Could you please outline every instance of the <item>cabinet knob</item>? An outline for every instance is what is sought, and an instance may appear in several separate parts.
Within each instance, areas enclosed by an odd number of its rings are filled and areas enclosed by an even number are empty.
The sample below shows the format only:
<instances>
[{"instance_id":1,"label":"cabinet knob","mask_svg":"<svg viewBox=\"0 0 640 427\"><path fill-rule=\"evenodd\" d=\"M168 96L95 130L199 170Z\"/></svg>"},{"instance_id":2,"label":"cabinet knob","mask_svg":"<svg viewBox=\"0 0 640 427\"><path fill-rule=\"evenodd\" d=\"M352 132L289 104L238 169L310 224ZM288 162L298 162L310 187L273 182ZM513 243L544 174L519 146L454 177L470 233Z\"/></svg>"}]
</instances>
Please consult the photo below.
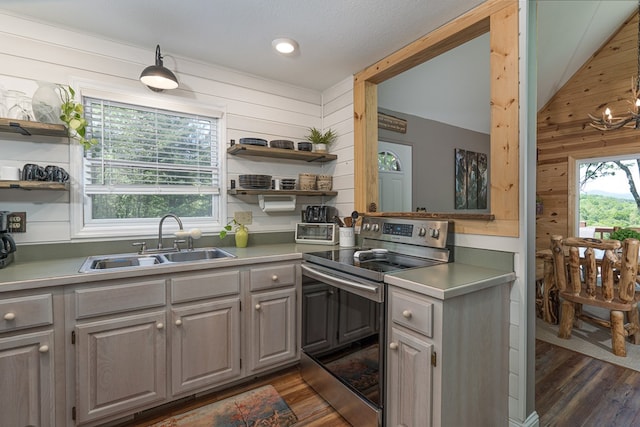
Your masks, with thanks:
<instances>
[{"instance_id":1,"label":"cabinet knob","mask_svg":"<svg viewBox=\"0 0 640 427\"><path fill-rule=\"evenodd\" d=\"M4 315L4 320L10 321L15 319L15 313L11 312L9 312Z\"/></svg>"},{"instance_id":2,"label":"cabinet knob","mask_svg":"<svg viewBox=\"0 0 640 427\"><path fill-rule=\"evenodd\" d=\"M159 330L164 328L164 324L162 322L158 322L156 326L157 330L158 328Z\"/></svg>"},{"instance_id":3,"label":"cabinet knob","mask_svg":"<svg viewBox=\"0 0 640 427\"><path fill-rule=\"evenodd\" d=\"M406 319L410 319L412 316L412 312L409 310L404 310L402 313L403 317L408 318Z\"/></svg>"},{"instance_id":4,"label":"cabinet knob","mask_svg":"<svg viewBox=\"0 0 640 427\"><path fill-rule=\"evenodd\" d=\"M38 351L41 353L46 353L50 350L49 349L48 345L43 345L39 347Z\"/></svg>"},{"instance_id":5,"label":"cabinet knob","mask_svg":"<svg viewBox=\"0 0 640 427\"><path fill-rule=\"evenodd\" d=\"M273 276L272 274L272 281L274 281L274 282L278 280L278 276L274 274Z\"/></svg>"},{"instance_id":6,"label":"cabinet knob","mask_svg":"<svg viewBox=\"0 0 640 427\"><path fill-rule=\"evenodd\" d=\"M389 344L389 348L392 350L397 350L398 348L398 344L396 342L392 342Z\"/></svg>"},{"instance_id":7,"label":"cabinet knob","mask_svg":"<svg viewBox=\"0 0 640 427\"><path fill-rule=\"evenodd\" d=\"M260 304L256 304L255 307L256 310L260 310L261 309L261 305Z\"/></svg>"},{"instance_id":8,"label":"cabinet knob","mask_svg":"<svg viewBox=\"0 0 640 427\"><path fill-rule=\"evenodd\" d=\"M183 322L182 321L181 319L177 319L176 321L175 319L175 325L177 326L181 326Z\"/></svg>"}]
</instances>

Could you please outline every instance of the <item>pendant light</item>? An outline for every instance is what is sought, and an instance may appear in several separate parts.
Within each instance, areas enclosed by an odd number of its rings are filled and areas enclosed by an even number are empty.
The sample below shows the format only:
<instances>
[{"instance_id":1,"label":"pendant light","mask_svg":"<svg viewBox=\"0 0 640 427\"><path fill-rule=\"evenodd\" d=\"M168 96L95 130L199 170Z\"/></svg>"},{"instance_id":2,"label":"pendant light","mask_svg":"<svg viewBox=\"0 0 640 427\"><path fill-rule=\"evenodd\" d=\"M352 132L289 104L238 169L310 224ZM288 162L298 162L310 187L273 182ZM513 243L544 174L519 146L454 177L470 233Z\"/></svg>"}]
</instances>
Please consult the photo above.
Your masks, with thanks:
<instances>
[{"instance_id":1,"label":"pendant light","mask_svg":"<svg viewBox=\"0 0 640 427\"><path fill-rule=\"evenodd\" d=\"M174 89L178 87L178 80L172 71L163 66L163 62L159 45L157 45L156 50L155 65L147 66L140 75L140 81L154 91L159 92L163 91L165 89Z\"/></svg>"}]
</instances>

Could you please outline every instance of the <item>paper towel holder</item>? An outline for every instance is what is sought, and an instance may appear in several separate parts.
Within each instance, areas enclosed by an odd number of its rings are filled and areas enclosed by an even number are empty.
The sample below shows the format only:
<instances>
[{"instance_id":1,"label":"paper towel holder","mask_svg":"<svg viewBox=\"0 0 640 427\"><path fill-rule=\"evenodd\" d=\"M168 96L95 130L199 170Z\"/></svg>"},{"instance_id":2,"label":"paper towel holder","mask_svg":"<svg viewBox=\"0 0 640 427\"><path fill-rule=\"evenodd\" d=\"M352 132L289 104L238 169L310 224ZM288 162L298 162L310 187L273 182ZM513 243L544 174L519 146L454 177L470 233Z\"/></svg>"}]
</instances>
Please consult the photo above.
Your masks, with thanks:
<instances>
[{"instance_id":1,"label":"paper towel holder","mask_svg":"<svg viewBox=\"0 0 640 427\"><path fill-rule=\"evenodd\" d=\"M289 212L295 210L296 202L296 195L258 195L258 200L259 206L263 212Z\"/></svg>"}]
</instances>

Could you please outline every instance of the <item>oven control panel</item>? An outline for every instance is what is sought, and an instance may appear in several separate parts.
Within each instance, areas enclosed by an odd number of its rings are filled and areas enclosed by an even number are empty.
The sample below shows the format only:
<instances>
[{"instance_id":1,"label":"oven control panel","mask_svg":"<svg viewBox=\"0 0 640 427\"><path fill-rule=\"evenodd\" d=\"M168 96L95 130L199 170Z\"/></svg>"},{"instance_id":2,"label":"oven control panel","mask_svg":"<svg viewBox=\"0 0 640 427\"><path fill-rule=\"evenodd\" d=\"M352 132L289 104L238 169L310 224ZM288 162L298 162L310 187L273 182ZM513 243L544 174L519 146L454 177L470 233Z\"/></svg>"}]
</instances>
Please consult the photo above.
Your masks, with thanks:
<instances>
[{"instance_id":1,"label":"oven control panel","mask_svg":"<svg viewBox=\"0 0 640 427\"><path fill-rule=\"evenodd\" d=\"M363 239L371 239L375 240L408 244L438 248L446 248L449 226L449 222L445 220L413 219L401 218L368 217L364 217L360 230L360 234Z\"/></svg>"},{"instance_id":2,"label":"oven control panel","mask_svg":"<svg viewBox=\"0 0 640 427\"><path fill-rule=\"evenodd\" d=\"M390 222L384 222L383 225L382 233L385 234L391 235L408 237L412 237L413 233L413 224L401 224Z\"/></svg>"}]
</instances>

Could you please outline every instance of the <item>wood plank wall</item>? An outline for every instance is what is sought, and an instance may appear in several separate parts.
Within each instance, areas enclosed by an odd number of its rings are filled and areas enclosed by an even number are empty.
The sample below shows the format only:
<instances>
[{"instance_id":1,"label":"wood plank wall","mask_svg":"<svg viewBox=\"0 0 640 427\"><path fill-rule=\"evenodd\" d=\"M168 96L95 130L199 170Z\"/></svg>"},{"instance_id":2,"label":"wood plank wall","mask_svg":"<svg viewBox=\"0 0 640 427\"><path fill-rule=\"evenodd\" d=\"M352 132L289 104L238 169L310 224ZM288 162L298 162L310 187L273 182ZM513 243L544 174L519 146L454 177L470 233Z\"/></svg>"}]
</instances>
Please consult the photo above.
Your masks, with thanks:
<instances>
[{"instance_id":1,"label":"wood plank wall","mask_svg":"<svg viewBox=\"0 0 640 427\"><path fill-rule=\"evenodd\" d=\"M634 13L608 41L587 61L538 113L537 126L537 194L543 202L543 213L536 218L536 250L549 248L551 234L572 235L577 214L574 196L576 191L575 176L575 160L607 156L626 155L640 153L640 130L626 129L603 132L590 127L588 113L598 117L608 107L622 115L630 108L627 102L631 97L631 78L637 76L638 16Z\"/></svg>"}]
</instances>

